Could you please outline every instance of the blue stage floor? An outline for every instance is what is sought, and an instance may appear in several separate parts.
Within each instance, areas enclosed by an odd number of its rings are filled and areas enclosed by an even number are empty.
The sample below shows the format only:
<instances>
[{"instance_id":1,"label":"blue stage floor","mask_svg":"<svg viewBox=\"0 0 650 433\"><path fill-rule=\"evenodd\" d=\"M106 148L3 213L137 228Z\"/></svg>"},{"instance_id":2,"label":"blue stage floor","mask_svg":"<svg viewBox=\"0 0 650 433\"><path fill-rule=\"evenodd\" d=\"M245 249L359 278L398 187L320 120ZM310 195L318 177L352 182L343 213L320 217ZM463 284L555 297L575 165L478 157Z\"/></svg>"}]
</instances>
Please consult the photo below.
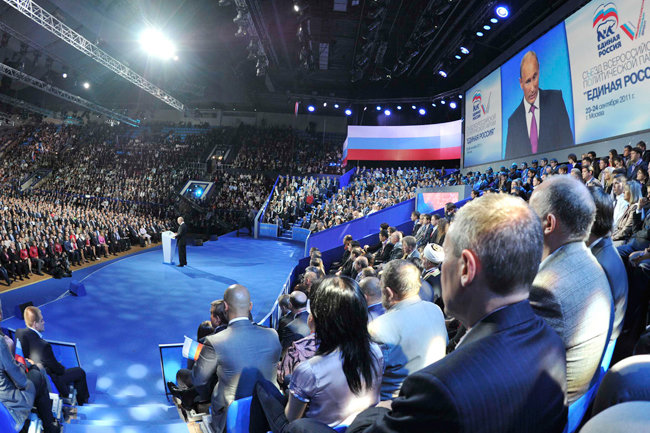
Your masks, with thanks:
<instances>
[{"instance_id":1,"label":"blue stage floor","mask_svg":"<svg viewBox=\"0 0 650 433\"><path fill-rule=\"evenodd\" d=\"M100 268L80 271L72 276L84 283L87 293L85 297L66 297L41 306L45 319L45 338L77 343L82 365L87 372L97 376L96 401L116 405L158 403L165 402L157 344L182 342L184 335L195 336L199 322L209 319L209 306L211 301L221 298L226 287L235 283L243 284L251 291L255 321L262 319L270 310L286 279L303 254L303 244L281 242L276 240L241 238L223 236L218 241L205 243L202 247L188 247L188 266L183 268L162 264L162 251L158 248L117 260ZM3 326L14 328L25 327L21 319L12 318L3 322Z\"/></svg>"}]
</instances>

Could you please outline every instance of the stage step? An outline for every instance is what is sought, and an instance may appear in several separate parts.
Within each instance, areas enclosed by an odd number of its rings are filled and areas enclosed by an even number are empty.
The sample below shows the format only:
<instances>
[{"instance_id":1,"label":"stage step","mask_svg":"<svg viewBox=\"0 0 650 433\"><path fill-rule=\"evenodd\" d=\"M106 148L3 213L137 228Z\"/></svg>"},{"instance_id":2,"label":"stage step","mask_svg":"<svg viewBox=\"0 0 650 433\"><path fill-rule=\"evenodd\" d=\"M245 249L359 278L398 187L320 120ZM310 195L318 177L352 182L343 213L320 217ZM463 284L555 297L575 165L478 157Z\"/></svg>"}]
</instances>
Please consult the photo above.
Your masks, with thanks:
<instances>
[{"instance_id":1,"label":"stage step","mask_svg":"<svg viewBox=\"0 0 650 433\"><path fill-rule=\"evenodd\" d=\"M118 420L124 423L135 422L151 422L151 420L161 421L165 422L170 421L178 421L179 417L176 407L172 405L160 404L151 404L128 406L117 406L105 404L90 404L77 408L77 419L72 421L74 423L89 423L94 420Z\"/></svg>"},{"instance_id":2,"label":"stage step","mask_svg":"<svg viewBox=\"0 0 650 433\"><path fill-rule=\"evenodd\" d=\"M116 426L73 424L65 424L64 429L64 433L187 433L189 432L187 424L180 420L175 424L160 424L152 423L135 425L129 424Z\"/></svg>"}]
</instances>

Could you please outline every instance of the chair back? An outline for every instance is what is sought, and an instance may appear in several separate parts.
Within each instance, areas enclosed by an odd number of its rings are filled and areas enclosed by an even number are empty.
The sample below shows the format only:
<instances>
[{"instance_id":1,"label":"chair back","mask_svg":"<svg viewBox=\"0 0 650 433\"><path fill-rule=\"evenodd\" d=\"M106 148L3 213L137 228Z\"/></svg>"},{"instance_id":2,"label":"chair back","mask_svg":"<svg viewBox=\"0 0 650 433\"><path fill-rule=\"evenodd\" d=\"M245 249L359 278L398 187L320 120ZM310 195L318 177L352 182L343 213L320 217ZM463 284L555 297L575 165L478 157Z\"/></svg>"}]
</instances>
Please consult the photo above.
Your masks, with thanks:
<instances>
[{"instance_id":1,"label":"chair back","mask_svg":"<svg viewBox=\"0 0 650 433\"><path fill-rule=\"evenodd\" d=\"M233 401L228 408L226 422L226 433L249 433L250 411L252 397L247 397Z\"/></svg>"}]
</instances>

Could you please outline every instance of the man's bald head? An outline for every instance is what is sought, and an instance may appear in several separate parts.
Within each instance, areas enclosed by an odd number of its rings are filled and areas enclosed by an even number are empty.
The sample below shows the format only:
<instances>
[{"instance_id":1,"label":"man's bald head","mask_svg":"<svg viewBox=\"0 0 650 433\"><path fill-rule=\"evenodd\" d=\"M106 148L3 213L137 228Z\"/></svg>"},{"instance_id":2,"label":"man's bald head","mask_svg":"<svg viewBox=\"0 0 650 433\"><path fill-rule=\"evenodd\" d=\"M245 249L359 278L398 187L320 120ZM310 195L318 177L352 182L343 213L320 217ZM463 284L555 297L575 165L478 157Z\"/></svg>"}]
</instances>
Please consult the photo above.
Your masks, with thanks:
<instances>
[{"instance_id":1,"label":"man's bald head","mask_svg":"<svg viewBox=\"0 0 650 433\"><path fill-rule=\"evenodd\" d=\"M307 302L307 296L304 292L298 291L293 291L290 296L290 301L291 307L293 312L306 308Z\"/></svg>"},{"instance_id":2,"label":"man's bald head","mask_svg":"<svg viewBox=\"0 0 650 433\"><path fill-rule=\"evenodd\" d=\"M248 317L252 306L250 299L250 294L247 288L242 285L235 284L228 287L224 293L224 300L227 306L228 318L231 320L237 317Z\"/></svg>"}]
</instances>

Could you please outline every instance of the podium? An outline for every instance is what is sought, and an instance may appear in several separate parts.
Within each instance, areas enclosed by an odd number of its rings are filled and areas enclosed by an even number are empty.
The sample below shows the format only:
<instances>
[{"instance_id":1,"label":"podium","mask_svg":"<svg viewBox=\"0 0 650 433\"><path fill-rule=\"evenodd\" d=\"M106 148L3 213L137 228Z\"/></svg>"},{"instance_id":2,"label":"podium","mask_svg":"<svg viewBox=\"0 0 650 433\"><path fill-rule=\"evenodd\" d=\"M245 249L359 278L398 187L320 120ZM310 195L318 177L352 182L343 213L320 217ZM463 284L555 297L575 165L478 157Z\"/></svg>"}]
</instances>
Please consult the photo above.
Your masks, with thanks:
<instances>
[{"instance_id":1,"label":"podium","mask_svg":"<svg viewBox=\"0 0 650 433\"><path fill-rule=\"evenodd\" d=\"M174 259L175 253L177 246L177 240L173 237L175 233L170 231L166 231L162 233L163 258L163 264L175 264Z\"/></svg>"}]
</instances>

